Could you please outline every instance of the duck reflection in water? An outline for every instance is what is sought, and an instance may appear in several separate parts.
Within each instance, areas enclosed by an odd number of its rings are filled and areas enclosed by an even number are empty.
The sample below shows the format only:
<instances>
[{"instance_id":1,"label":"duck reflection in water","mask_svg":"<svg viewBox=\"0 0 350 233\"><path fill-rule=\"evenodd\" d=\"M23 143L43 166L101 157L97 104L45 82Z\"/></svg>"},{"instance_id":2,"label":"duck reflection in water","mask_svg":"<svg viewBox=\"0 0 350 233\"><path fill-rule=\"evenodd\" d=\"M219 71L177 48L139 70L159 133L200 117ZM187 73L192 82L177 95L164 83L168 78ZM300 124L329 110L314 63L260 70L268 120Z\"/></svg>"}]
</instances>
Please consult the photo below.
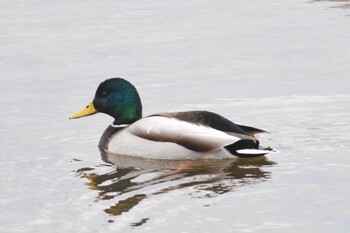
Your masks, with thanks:
<instances>
[{"instance_id":1,"label":"duck reflection in water","mask_svg":"<svg viewBox=\"0 0 350 233\"><path fill-rule=\"evenodd\" d=\"M109 200L115 199L117 203L104 210L107 213L113 215L120 215L134 207L144 199L151 196L165 193L180 189L189 188L189 195L196 197L212 197L229 192L241 186L265 181L270 178L270 172L264 171L262 167L272 166L276 164L265 157L228 159L210 160L163 160L149 159L111 154L101 152L102 160L115 166L110 167L114 170L100 174L98 172L98 167L92 168L81 168L76 172L80 177L88 179L87 185L92 189L99 191L96 201ZM151 192L145 188L152 187Z\"/></svg>"}]
</instances>

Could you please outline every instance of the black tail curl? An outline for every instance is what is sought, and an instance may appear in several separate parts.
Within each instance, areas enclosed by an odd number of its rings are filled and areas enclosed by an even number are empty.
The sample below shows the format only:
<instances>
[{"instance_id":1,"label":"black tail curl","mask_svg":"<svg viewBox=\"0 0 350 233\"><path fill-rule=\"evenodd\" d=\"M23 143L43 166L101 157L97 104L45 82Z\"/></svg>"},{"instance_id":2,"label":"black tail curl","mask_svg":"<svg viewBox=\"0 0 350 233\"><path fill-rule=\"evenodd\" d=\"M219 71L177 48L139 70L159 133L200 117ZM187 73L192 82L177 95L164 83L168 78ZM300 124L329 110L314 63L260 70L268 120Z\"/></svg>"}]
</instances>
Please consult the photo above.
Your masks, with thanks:
<instances>
[{"instance_id":1,"label":"black tail curl","mask_svg":"<svg viewBox=\"0 0 350 233\"><path fill-rule=\"evenodd\" d=\"M236 142L232 144L225 147L230 153L239 157L245 158L249 158L262 156L268 153L268 149L267 152L265 153L262 152L261 154L245 154L237 152L238 150L249 149L259 149L259 141L257 140L242 139L242 140ZM273 148L269 149L272 150L272 149Z\"/></svg>"}]
</instances>

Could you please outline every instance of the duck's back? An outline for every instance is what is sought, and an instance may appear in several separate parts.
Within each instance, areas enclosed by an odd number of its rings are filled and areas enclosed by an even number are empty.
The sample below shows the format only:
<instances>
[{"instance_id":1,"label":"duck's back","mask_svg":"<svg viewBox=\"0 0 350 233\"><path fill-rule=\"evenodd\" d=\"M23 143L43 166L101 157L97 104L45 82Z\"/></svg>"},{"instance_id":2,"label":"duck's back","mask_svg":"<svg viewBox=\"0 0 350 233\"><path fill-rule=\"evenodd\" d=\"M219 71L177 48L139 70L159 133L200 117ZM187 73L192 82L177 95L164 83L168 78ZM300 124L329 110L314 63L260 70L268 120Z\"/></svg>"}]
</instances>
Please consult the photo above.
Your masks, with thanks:
<instances>
[{"instance_id":1,"label":"duck's back","mask_svg":"<svg viewBox=\"0 0 350 233\"><path fill-rule=\"evenodd\" d=\"M248 126L236 124L224 117L216 113L207 111L187 111L185 112L168 112L151 115L152 116L162 116L175 118L184 121L205 125L210 127L224 132L228 132L240 134L250 136L254 136L254 135L266 132L266 131L256 128Z\"/></svg>"}]
</instances>

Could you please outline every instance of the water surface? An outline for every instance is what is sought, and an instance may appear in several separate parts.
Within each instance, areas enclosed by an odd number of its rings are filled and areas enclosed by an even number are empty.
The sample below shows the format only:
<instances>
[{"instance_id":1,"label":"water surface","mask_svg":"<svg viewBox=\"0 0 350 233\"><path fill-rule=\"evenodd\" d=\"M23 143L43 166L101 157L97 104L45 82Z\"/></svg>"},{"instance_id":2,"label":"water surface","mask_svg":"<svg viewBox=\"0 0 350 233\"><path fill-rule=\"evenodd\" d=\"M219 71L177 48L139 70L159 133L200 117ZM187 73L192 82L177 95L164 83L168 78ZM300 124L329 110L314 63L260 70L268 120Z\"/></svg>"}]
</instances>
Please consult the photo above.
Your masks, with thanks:
<instances>
[{"instance_id":1,"label":"water surface","mask_svg":"<svg viewBox=\"0 0 350 233\"><path fill-rule=\"evenodd\" d=\"M170 3L155 0L143 1L62 1L58 3L39 0L33 1L5 1L0 2L0 66L1 148L0 232L249 232L350 232L349 150L350 110L349 80L350 72L350 23L348 1L204 1L174 1ZM101 114L73 121L68 121L68 116L92 100L97 85L105 79L117 76L126 78L137 86L143 102L144 115L160 112L179 110L208 110L216 112L236 122L268 130L261 143L279 149L279 153L269 155L265 158L210 161L155 161L101 154L97 147L100 136L112 119Z\"/></svg>"}]
</instances>

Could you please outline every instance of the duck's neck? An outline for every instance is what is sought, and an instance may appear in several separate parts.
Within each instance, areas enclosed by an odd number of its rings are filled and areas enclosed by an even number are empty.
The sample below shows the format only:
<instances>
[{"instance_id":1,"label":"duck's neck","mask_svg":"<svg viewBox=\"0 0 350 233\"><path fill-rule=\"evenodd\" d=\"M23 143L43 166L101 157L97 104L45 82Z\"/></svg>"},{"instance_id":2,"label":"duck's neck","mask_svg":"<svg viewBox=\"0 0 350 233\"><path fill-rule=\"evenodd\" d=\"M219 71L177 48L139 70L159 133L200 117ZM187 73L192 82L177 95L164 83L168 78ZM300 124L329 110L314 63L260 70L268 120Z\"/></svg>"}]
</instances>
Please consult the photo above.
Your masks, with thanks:
<instances>
[{"instance_id":1,"label":"duck's neck","mask_svg":"<svg viewBox=\"0 0 350 233\"><path fill-rule=\"evenodd\" d=\"M142 114L136 114L134 115L125 115L119 116L119 117L114 119L113 124L114 125L128 125L133 123L142 118Z\"/></svg>"},{"instance_id":2,"label":"duck's neck","mask_svg":"<svg viewBox=\"0 0 350 233\"><path fill-rule=\"evenodd\" d=\"M139 99L135 99L137 100L132 104L128 105L124 105L118 112L114 118L113 126L114 125L120 125L131 124L138 120L142 118L142 107L141 102Z\"/></svg>"}]
</instances>

